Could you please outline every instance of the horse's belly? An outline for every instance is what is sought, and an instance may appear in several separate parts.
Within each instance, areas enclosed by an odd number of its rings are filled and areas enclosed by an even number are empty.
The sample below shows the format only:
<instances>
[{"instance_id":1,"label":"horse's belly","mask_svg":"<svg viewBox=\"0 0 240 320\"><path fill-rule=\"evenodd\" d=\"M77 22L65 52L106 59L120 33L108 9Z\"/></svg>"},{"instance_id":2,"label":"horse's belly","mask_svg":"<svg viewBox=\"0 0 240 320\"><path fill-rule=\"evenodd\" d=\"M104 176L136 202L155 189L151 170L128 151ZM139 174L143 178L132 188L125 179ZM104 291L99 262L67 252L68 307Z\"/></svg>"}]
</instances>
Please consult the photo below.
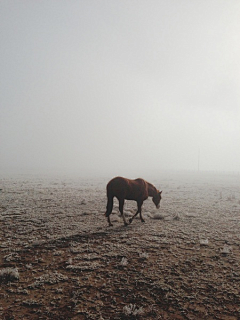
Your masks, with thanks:
<instances>
[{"instance_id":1,"label":"horse's belly","mask_svg":"<svg viewBox=\"0 0 240 320\"><path fill-rule=\"evenodd\" d=\"M137 201L137 198L132 196L126 196L125 199L128 200L132 200Z\"/></svg>"},{"instance_id":2,"label":"horse's belly","mask_svg":"<svg viewBox=\"0 0 240 320\"><path fill-rule=\"evenodd\" d=\"M143 201L147 199L148 197L149 196L141 193L133 195L126 195L125 198L127 200L139 201Z\"/></svg>"}]
</instances>

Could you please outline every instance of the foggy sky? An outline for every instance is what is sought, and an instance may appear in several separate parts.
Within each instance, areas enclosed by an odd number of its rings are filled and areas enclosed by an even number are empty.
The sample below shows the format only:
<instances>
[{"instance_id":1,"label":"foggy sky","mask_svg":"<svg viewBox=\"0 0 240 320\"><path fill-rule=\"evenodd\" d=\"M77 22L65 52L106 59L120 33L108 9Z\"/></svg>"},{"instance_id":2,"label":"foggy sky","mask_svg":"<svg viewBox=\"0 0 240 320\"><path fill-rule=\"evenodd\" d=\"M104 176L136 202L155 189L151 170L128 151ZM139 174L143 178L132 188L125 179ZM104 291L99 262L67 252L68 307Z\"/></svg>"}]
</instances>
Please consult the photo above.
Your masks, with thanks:
<instances>
[{"instance_id":1,"label":"foggy sky","mask_svg":"<svg viewBox=\"0 0 240 320\"><path fill-rule=\"evenodd\" d=\"M162 170L198 170L198 158L200 170L227 171L240 172L240 2L236 0L184 0L180 1L174 0L79 1L16 1L0 1L0 68L1 72L0 101L0 172L53 172L75 173L79 175L119 175L135 177L158 173Z\"/></svg>"}]
</instances>

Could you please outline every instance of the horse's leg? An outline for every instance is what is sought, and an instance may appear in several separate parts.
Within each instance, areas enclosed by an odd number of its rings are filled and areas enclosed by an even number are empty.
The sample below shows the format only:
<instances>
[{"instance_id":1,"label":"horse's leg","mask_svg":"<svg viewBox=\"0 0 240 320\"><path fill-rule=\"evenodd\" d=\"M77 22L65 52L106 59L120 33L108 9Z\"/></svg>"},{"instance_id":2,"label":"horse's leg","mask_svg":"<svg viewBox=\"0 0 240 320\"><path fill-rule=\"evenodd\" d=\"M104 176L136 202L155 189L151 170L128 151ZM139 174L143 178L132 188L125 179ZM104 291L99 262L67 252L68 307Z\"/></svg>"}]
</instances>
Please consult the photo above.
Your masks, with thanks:
<instances>
[{"instance_id":1,"label":"horse's leg","mask_svg":"<svg viewBox=\"0 0 240 320\"><path fill-rule=\"evenodd\" d=\"M145 222L145 221L142 216L142 204L144 203L141 203L139 207L140 216L141 222Z\"/></svg>"},{"instance_id":2,"label":"horse's leg","mask_svg":"<svg viewBox=\"0 0 240 320\"><path fill-rule=\"evenodd\" d=\"M132 223L133 219L136 217L139 212L139 208L132 218L129 219L129 224Z\"/></svg>"},{"instance_id":3,"label":"horse's leg","mask_svg":"<svg viewBox=\"0 0 240 320\"><path fill-rule=\"evenodd\" d=\"M143 202L139 202L137 203L138 207L137 212L135 213L133 217L129 219L129 223L132 223L133 219L137 216L138 213L140 213L140 218L143 223L144 221L142 217L141 209Z\"/></svg>"},{"instance_id":4,"label":"horse's leg","mask_svg":"<svg viewBox=\"0 0 240 320\"><path fill-rule=\"evenodd\" d=\"M112 213L113 205L113 197L110 197L109 195L107 205L107 210L105 214L105 215L108 219L109 226L112 226L112 224L110 220L110 214Z\"/></svg>"},{"instance_id":5,"label":"horse's leg","mask_svg":"<svg viewBox=\"0 0 240 320\"><path fill-rule=\"evenodd\" d=\"M129 225L128 224L125 218L123 210L124 204L124 199L119 199L119 210L122 216L124 223L125 226Z\"/></svg>"}]
</instances>

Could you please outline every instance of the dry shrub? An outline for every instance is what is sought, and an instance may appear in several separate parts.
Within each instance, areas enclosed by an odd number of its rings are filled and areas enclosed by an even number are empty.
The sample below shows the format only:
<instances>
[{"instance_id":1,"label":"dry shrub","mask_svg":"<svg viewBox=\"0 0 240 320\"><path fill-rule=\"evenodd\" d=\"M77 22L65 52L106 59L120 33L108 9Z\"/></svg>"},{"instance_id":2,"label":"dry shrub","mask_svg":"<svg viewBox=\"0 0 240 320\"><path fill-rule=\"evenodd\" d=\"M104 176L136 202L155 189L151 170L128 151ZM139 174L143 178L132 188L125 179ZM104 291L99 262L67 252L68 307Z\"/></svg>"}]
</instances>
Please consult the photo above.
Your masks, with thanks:
<instances>
[{"instance_id":1,"label":"dry shrub","mask_svg":"<svg viewBox=\"0 0 240 320\"><path fill-rule=\"evenodd\" d=\"M18 281L19 279L19 275L18 268L14 268L8 267L6 268L5 268L1 270L0 271L0 282L5 282Z\"/></svg>"}]
</instances>

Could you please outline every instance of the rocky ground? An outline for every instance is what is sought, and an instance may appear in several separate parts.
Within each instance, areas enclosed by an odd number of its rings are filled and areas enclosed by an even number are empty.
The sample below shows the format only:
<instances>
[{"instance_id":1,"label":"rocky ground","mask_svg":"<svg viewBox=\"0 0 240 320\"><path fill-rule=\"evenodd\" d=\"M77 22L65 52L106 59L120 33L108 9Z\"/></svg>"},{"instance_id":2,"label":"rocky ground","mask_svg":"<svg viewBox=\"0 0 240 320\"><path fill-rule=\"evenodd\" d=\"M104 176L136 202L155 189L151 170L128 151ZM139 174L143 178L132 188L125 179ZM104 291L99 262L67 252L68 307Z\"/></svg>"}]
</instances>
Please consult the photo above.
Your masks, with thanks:
<instances>
[{"instance_id":1,"label":"rocky ground","mask_svg":"<svg viewBox=\"0 0 240 320\"><path fill-rule=\"evenodd\" d=\"M144 203L143 212L146 222L142 223L138 218L131 225L124 227L116 206L112 215L113 227L108 227L104 215L106 203L105 186L109 179L93 180L20 176L16 177L2 176L0 182L0 319L169 319L222 319L231 320L240 319L240 175L230 175L204 174L199 173L192 176L180 174L162 176L159 180L149 180L157 187L163 189L161 209L157 210L150 199ZM126 215L130 217L136 209L136 203L128 201L125 206Z\"/></svg>"}]
</instances>

